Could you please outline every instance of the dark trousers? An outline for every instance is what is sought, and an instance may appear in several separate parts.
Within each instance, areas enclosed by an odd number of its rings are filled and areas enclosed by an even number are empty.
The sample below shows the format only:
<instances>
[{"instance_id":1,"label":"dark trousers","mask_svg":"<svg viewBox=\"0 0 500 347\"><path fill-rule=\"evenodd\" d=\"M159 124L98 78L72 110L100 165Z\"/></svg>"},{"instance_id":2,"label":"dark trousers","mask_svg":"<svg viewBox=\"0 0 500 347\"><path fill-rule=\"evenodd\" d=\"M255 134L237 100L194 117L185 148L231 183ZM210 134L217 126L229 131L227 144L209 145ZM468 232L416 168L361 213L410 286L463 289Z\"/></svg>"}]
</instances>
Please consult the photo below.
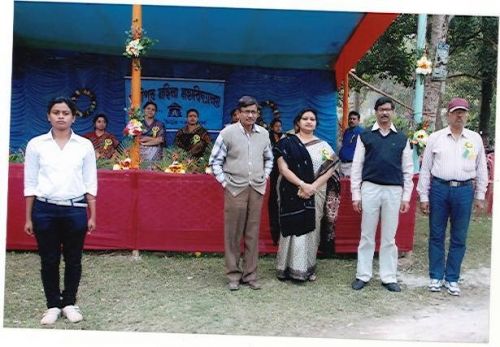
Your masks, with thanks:
<instances>
[{"instance_id":1,"label":"dark trousers","mask_svg":"<svg viewBox=\"0 0 500 347\"><path fill-rule=\"evenodd\" d=\"M87 217L86 208L80 207L60 206L35 200L32 213L33 227L38 246L38 250L41 260L41 276L48 309L56 306L60 308L69 305L74 305L76 301L76 296L81 276L82 269L81 260L84 241L87 230ZM64 273L64 289L61 294L59 270L61 254L62 252L65 264Z\"/></svg>"}]
</instances>

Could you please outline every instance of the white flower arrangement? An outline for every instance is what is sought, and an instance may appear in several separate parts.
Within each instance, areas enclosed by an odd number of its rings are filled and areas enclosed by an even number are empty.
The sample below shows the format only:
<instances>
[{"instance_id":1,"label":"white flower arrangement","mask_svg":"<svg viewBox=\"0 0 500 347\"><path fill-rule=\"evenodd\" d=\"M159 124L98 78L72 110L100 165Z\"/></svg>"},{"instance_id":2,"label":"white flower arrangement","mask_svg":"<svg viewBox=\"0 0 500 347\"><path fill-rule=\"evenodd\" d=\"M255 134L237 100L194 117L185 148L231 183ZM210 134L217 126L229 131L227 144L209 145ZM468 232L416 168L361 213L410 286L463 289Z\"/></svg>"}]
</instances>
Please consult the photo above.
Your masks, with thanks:
<instances>
[{"instance_id":1,"label":"white flower arrangement","mask_svg":"<svg viewBox=\"0 0 500 347\"><path fill-rule=\"evenodd\" d=\"M150 47L159 41L150 38L146 36L146 31L134 24L132 26L130 31L126 31L127 37L125 44L125 50L123 53L123 55L129 58L134 59L134 63L137 69L141 69L140 63L138 58L146 55ZM136 23L136 21L133 22Z\"/></svg>"},{"instance_id":2,"label":"white flower arrangement","mask_svg":"<svg viewBox=\"0 0 500 347\"><path fill-rule=\"evenodd\" d=\"M416 73L422 75L427 75L431 73L432 71L432 62L428 59L426 55L424 54L421 58L417 60L417 64Z\"/></svg>"},{"instance_id":3,"label":"white flower arrangement","mask_svg":"<svg viewBox=\"0 0 500 347\"><path fill-rule=\"evenodd\" d=\"M145 47L141 44L141 40L140 39L136 39L131 41L126 45L125 51L125 55L130 58L134 57L137 58L141 56L141 54Z\"/></svg>"}]
</instances>

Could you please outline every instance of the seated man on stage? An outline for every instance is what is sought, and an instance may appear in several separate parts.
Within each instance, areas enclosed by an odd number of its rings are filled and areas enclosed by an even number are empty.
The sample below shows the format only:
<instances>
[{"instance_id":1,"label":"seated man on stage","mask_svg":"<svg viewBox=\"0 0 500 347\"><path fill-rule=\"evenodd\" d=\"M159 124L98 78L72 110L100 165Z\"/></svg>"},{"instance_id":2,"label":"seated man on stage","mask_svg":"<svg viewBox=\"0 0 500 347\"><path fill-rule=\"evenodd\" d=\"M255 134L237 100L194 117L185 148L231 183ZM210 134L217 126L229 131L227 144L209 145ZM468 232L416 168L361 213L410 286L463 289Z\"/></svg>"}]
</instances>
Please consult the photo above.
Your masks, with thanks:
<instances>
[{"instance_id":1,"label":"seated man on stage","mask_svg":"<svg viewBox=\"0 0 500 347\"><path fill-rule=\"evenodd\" d=\"M189 109L187 112L187 122L186 126L178 130L175 137L174 144L179 147L189 152L190 155L198 158L203 156L207 147L211 143L211 139L206 129L203 128L199 123L199 112L195 109Z\"/></svg>"},{"instance_id":2,"label":"seated man on stage","mask_svg":"<svg viewBox=\"0 0 500 347\"><path fill-rule=\"evenodd\" d=\"M119 142L114 135L106 131L108 120L106 115L101 113L94 117L93 121L94 127L94 131L84 134L83 136L91 141L94 147L96 159L111 159L115 153L116 150L120 150L119 147Z\"/></svg>"}]
</instances>

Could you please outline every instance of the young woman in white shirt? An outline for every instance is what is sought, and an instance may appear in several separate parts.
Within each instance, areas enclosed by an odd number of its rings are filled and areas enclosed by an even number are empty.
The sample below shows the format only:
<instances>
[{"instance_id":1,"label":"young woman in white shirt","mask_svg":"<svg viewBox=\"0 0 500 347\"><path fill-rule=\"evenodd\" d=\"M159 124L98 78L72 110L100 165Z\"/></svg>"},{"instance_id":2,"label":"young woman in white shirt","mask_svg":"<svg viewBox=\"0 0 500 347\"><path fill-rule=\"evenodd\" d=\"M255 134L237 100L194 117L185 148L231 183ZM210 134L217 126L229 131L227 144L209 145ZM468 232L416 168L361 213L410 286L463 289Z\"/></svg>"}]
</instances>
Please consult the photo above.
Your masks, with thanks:
<instances>
[{"instance_id":1,"label":"young woman in white shirt","mask_svg":"<svg viewBox=\"0 0 500 347\"><path fill-rule=\"evenodd\" d=\"M24 169L24 195L26 199L26 219L24 230L27 234L36 238L41 262L41 277L48 308L41 320L41 325L54 324L62 314L71 322L78 322L84 319L76 303L76 296L81 276L82 267L81 262L84 241L86 234L95 230L96 217L97 172L93 146L90 141L74 133L71 128L76 119L76 106L69 98L59 97L51 100L48 105L47 117L52 127L48 133L35 137L29 141L26 149ZM64 273L64 290L60 289L59 269L61 253L64 257L65 266Z\"/></svg>"}]
</instances>

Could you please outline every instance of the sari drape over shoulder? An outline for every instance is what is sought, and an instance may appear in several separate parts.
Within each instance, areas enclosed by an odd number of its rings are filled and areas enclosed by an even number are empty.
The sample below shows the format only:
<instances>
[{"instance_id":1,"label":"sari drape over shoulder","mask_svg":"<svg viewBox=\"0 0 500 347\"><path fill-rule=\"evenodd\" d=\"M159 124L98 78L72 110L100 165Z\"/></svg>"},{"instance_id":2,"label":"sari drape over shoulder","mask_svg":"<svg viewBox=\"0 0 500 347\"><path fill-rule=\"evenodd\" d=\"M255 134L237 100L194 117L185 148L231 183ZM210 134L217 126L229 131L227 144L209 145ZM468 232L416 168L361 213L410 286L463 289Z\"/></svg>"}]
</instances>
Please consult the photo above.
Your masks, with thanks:
<instances>
[{"instance_id":1,"label":"sari drape over shoulder","mask_svg":"<svg viewBox=\"0 0 500 347\"><path fill-rule=\"evenodd\" d=\"M277 277L281 279L291 279L303 281L315 278L316 266L316 258L319 246L322 254L330 254L333 250L334 229L340 198L339 160L331 147L324 141L317 139L304 144L297 137L292 135L281 141L277 144L276 154L283 157L289 168L301 179L306 182L311 183L324 174L331 174L326 183L318 187L312 199L301 199L301 204L292 198L292 194L297 197L298 188L291 184L281 175L278 180L278 203L280 207L280 232L279 247L276 259ZM300 217L296 219L292 219L296 216ZM293 204L289 204L292 199Z\"/></svg>"},{"instance_id":2,"label":"sari drape over shoulder","mask_svg":"<svg viewBox=\"0 0 500 347\"><path fill-rule=\"evenodd\" d=\"M279 221L281 234L284 236L294 235L299 236L313 231L315 227L315 211L314 196L308 199L303 199L298 196L298 187L294 185L285 179L281 179L278 188L280 204L279 205ZM312 183L314 179L313 167L310 155L304 145L296 135L289 135L278 142L273 151L276 158L282 157L285 161L289 169L298 177L306 183Z\"/></svg>"}]
</instances>

